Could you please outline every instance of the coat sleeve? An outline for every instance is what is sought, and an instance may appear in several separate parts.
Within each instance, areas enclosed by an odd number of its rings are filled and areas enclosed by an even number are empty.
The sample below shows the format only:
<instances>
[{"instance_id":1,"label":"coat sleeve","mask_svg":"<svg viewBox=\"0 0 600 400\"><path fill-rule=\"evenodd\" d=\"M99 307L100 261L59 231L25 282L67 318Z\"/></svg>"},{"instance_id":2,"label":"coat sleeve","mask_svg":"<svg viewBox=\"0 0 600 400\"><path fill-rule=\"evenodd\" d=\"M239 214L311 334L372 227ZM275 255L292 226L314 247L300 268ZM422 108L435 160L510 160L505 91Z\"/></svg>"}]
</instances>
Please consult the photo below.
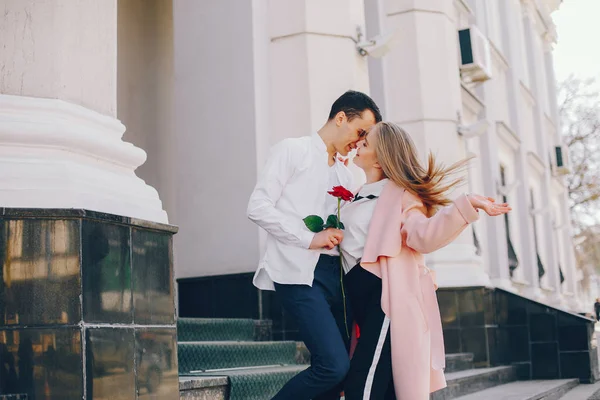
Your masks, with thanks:
<instances>
[{"instance_id":1,"label":"coat sleeve","mask_svg":"<svg viewBox=\"0 0 600 400\"><path fill-rule=\"evenodd\" d=\"M462 195L455 200L453 204L442 208L433 216L428 218L426 215L426 209L422 202L417 196L405 191L403 198L403 204L401 234L407 246L423 254L431 253L447 245L451 242L471 223L475 221L479 218L478 212L471 205L466 195Z\"/></svg>"}]
</instances>

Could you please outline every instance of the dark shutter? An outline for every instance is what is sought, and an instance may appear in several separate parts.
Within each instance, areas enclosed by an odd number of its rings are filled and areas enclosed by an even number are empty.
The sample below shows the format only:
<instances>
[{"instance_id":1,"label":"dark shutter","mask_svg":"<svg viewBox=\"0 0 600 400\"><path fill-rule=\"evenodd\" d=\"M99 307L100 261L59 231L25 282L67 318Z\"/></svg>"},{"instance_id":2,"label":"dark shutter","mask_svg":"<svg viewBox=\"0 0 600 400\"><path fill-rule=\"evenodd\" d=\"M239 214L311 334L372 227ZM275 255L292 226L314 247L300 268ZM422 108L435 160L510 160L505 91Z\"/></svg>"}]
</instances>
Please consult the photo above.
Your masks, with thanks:
<instances>
[{"instance_id":1,"label":"dark shutter","mask_svg":"<svg viewBox=\"0 0 600 400\"><path fill-rule=\"evenodd\" d=\"M461 53L461 57L462 65L472 64L474 59L473 56L473 52L471 38L470 29L465 29L463 30L459 30L458 35L459 33L459 40Z\"/></svg>"},{"instance_id":2,"label":"dark shutter","mask_svg":"<svg viewBox=\"0 0 600 400\"><path fill-rule=\"evenodd\" d=\"M546 271L539 255L540 254L536 252L537 257L538 275L540 279L544 276Z\"/></svg>"},{"instance_id":3,"label":"dark shutter","mask_svg":"<svg viewBox=\"0 0 600 400\"><path fill-rule=\"evenodd\" d=\"M472 233L473 231L473 242L476 249L475 254L479 256L480 256L482 252L480 243L475 230L473 226Z\"/></svg>"},{"instance_id":4,"label":"dark shutter","mask_svg":"<svg viewBox=\"0 0 600 400\"><path fill-rule=\"evenodd\" d=\"M561 285L565 280L561 265L559 263L559 268L560 280Z\"/></svg>"},{"instance_id":5,"label":"dark shutter","mask_svg":"<svg viewBox=\"0 0 600 400\"><path fill-rule=\"evenodd\" d=\"M564 166L563 161L562 147L561 146L557 146L555 147L556 157L556 166L558 167L562 167Z\"/></svg>"},{"instance_id":6,"label":"dark shutter","mask_svg":"<svg viewBox=\"0 0 600 400\"><path fill-rule=\"evenodd\" d=\"M515 269L518 267L519 263L517 255L509 235L507 231L507 236L506 241L507 239L508 255L508 263L510 275L512 277Z\"/></svg>"}]
</instances>

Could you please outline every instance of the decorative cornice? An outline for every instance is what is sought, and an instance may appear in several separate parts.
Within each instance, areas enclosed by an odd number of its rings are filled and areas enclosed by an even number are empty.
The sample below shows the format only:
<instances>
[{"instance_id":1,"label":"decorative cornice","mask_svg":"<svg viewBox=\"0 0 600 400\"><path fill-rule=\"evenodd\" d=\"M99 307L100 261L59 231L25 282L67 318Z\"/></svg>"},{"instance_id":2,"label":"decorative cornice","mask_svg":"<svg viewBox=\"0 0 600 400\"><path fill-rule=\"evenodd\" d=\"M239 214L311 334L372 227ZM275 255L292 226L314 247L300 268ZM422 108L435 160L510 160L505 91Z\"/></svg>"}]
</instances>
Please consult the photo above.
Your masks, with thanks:
<instances>
[{"instance_id":1,"label":"decorative cornice","mask_svg":"<svg viewBox=\"0 0 600 400\"><path fill-rule=\"evenodd\" d=\"M519 149L521 145L521 141L514 131L508 127L505 123L501 121L496 121L496 128L497 136L508 146L515 151Z\"/></svg>"},{"instance_id":2,"label":"decorative cornice","mask_svg":"<svg viewBox=\"0 0 600 400\"><path fill-rule=\"evenodd\" d=\"M510 65L501 50L497 48L493 41L489 41L491 50L492 57L494 63L497 59L498 61L499 62L495 64L503 70L503 72L504 72L509 69Z\"/></svg>"},{"instance_id":3,"label":"decorative cornice","mask_svg":"<svg viewBox=\"0 0 600 400\"><path fill-rule=\"evenodd\" d=\"M455 4L456 4L463 9L461 10L470 15L470 16L474 16L475 14L473 10L466 1L467 0L455 0Z\"/></svg>"},{"instance_id":4,"label":"decorative cornice","mask_svg":"<svg viewBox=\"0 0 600 400\"><path fill-rule=\"evenodd\" d=\"M566 189L566 185L563 178L557 176L553 176L551 180L551 186L555 192L555 193L562 194L564 193Z\"/></svg>"},{"instance_id":5,"label":"decorative cornice","mask_svg":"<svg viewBox=\"0 0 600 400\"><path fill-rule=\"evenodd\" d=\"M467 107L473 114L478 115L485 107L484 103L477 95L461 82L461 94L463 106Z\"/></svg>"},{"instance_id":6,"label":"decorative cornice","mask_svg":"<svg viewBox=\"0 0 600 400\"><path fill-rule=\"evenodd\" d=\"M522 80L519 80L521 91L525 96L525 98L528 102L531 107L534 107L536 103L536 100L532 92ZM530 79L534 79L534 77L530 77Z\"/></svg>"},{"instance_id":7,"label":"decorative cornice","mask_svg":"<svg viewBox=\"0 0 600 400\"><path fill-rule=\"evenodd\" d=\"M546 164L544 164L543 160L534 152L529 151L527 154L528 164L535 169L542 176L545 172L546 168Z\"/></svg>"}]
</instances>

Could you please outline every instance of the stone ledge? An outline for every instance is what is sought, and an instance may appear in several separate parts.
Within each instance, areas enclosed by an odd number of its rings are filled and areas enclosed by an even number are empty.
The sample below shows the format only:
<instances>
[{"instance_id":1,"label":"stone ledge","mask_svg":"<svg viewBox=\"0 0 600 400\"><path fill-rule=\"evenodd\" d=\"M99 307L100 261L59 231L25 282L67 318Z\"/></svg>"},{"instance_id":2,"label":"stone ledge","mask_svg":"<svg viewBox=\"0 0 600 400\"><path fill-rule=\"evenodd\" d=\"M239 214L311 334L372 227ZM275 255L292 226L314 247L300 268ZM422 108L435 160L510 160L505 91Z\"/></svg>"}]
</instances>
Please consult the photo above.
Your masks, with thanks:
<instances>
[{"instance_id":1,"label":"stone ledge","mask_svg":"<svg viewBox=\"0 0 600 400\"><path fill-rule=\"evenodd\" d=\"M179 379L179 384L180 390L204 389L205 388L228 385L228 376L211 376L209 377L183 377Z\"/></svg>"},{"instance_id":2,"label":"stone ledge","mask_svg":"<svg viewBox=\"0 0 600 400\"><path fill-rule=\"evenodd\" d=\"M225 376L219 376L207 377L183 377L179 379L180 399L191 400L224 400L228 398L229 390L229 379Z\"/></svg>"},{"instance_id":3,"label":"stone ledge","mask_svg":"<svg viewBox=\"0 0 600 400\"><path fill-rule=\"evenodd\" d=\"M0 217L7 219L79 219L77 218L106 222L116 223L130 226L155 230L176 234L178 231L178 227L174 225L125 216L79 208L28 208L0 207Z\"/></svg>"}]
</instances>

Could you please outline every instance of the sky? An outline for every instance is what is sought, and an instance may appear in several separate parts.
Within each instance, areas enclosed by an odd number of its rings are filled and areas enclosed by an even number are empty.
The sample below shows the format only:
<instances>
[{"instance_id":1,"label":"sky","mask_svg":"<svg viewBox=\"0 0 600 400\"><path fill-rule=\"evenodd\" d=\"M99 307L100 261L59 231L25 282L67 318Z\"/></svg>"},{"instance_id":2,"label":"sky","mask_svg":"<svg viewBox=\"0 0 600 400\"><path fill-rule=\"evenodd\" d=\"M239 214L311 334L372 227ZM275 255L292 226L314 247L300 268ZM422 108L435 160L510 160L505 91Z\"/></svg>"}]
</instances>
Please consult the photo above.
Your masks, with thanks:
<instances>
[{"instance_id":1,"label":"sky","mask_svg":"<svg viewBox=\"0 0 600 400\"><path fill-rule=\"evenodd\" d=\"M557 27L558 40L554 50L554 58L556 78L559 82L572 74L580 78L596 78L599 83L600 81L600 0L564 0L559 9L551 15Z\"/></svg>"}]
</instances>

